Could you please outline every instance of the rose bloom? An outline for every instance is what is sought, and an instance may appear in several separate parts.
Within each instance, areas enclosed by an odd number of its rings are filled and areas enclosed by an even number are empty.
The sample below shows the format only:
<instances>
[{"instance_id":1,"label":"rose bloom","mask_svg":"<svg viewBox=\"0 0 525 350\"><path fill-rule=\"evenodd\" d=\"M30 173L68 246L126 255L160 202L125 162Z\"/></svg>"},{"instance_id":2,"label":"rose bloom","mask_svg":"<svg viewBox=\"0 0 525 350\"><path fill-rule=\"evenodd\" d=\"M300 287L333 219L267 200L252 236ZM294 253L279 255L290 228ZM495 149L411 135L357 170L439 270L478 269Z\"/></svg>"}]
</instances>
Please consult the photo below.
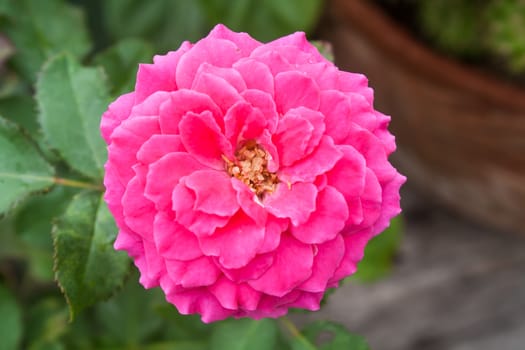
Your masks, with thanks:
<instances>
[{"instance_id":1,"label":"rose bloom","mask_svg":"<svg viewBox=\"0 0 525 350\"><path fill-rule=\"evenodd\" d=\"M178 50L154 57L154 63L139 65L135 90L118 98L102 116L101 132L109 147L105 178L105 198L119 228L115 249L127 251L141 272L140 283L147 288L160 286L171 303L183 314L199 313L205 323L231 317L280 317L293 307L317 310L326 288L337 287L339 281L354 272L368 241L387 227L391 218L400 212L399 189L405 178L392 167L386 158L395 148L394 137L386 130L390 118L373 109L373 93L363 75L340 71L310 44L303 33L296 33L265 44L258 42L245 33L236 33L218 24L207 37L194 44L185 41Z\"/></svg>"}]
</instances>

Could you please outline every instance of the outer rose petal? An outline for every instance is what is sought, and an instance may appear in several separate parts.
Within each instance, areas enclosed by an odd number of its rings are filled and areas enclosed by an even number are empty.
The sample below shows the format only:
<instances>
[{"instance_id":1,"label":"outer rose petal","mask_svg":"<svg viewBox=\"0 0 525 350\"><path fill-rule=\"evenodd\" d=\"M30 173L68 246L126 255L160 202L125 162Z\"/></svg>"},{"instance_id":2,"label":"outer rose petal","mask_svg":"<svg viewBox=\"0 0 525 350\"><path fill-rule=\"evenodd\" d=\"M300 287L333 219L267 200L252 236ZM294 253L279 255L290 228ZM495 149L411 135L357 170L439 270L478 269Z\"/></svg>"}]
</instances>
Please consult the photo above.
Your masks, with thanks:
<instances>
[{"instance_id":1,"label":"outer rose petal","mask_svg":"<svg viewBox=\"0 0 525 350\"><path fill-rule=\"evenodd\" d=\"M279 112L285 114L290 108L305 107L314 110L318 109L320 101L320 93L319 88L313 80L304 74L296 71L278 73L275 78L275 92L277 108Z\"/></svg>"},{"instance_id":2,"label":"outer rose petal","mask_svg":"<svg viewBox=\"0 0 525 350\"><path fill-rule=\"evenodd\" d=\"M303 244L288 235L284 235L281 239L281 243L275 253L274 262L272 266L259 278L253 281L248 281L248 284L257 290L273 296L281 297L288 293L304 281L311 276L311 270L313 262L313 254L312 249L309 245Z\"/></svg>"},{"instance_id":3,"label":"outer rose petal","mask_svg":"<svg viewBox=\"0 0 525 350\"><path fill-rule=\"evenodd\" d=\"M159 253L161 255L166 259L184 261L196 259L202 255L198 241L195 235L179 224L171 217L166 213L160 212L155 216L154 225L154 240Z\"/></svg>"},{"instance_id":4,"label":"outer rose petal","mask_svg":"<svg viewBox=\"0 0 525 350\"><path fill-rule=\"evenodd\" d=\"M175 71L181 56L191 48L191 44L188 42L183 42L178 50L174 52L171 52L164 56L155 56L154 61L155 64L143 64L139 65L139 69L137 75L137 81L135 87L135 92L137 96L137 102L141 102L154 92L159 91L172 91L177 89L175 78Z\"/></svg>"},{"instance_id":5,"label":"outer rose petal","mask_svg":"<svg viewBox=\"0 0 525 350\"><path fill-rule=\"evenodd\" d=\"M119 98L109 105L108 110L103 114L100 127L102 136L107 143L111 142L110 141L110 136L114 129L124 120L129 116L135 101L135 92L130 92L132 93L125 94L119 97Z\"/></svg>"},{"instance_id":6,"label":"outer rose petal","mask_svg":"<svg viewBox=\"0 0 525 350\"><path fill-rule=\"evenodd\" d=\"M299 289L310 292L323 292L326 290L328 282L332 277L337 268L339 267L345 253L345 247L344 240L341 235L337 235L333 240L317 245L317 254L315 255L311 277L299 286Z\"/></svg>"},{"instance_id":7,"label":"outer rose petal","mask_svg":"<svg viewBox=\"0 0 525 350\"><path fill-rule=\"evenodd\" d=\"M259 91L263 91L269 94L273 97L274 95L274 82L273 77L270 70L267 65L264 64L253 59L245 58L247 59L242 59L234 64L233 67L235 69L241 74L248 89L251 89Z\"/></svg>"},{"instance_id":8,"label":"outer rose petal","mask_svg":"<svg viewBox=\"0 0 525 350\"><path fill-rule=\"evenodd\" d=\"M262 294L255 290L245 283L241 284L237 284L232 282L226 278L222 277L212 286L208 288L215 296L224 308L234 310L241 309L250 311L256 309Z\"/></svg>"},{"instance_id":9,"label":"outer rose petal","mask_svg":"<svg viewBox=\"0 0 525 350\"><path fill-rule=\"evenodd\" d=\"M206 256L202 256L192 260L188 261L170 260L166 260L166 269L168 274L173 281L178 281L181 286L185 288L191 288L212 285L220 275L220 271L211 258Z\"/></svg>"},{"instance_id":10,"label":"outer rose petal","mask_svg":"<svg viewBox=\"0 0 525 350\"><path fill-rule=\"evenodd\" d=\"M240 59L243 56L237 46L232 41L221 39L208 40L204 39L194 45L191 50L190 50L183 55L179 61L176 72L176 81L178 88L190 88L193 84L195 76L201 64L205 62L220 67L231 67L233 63Z\"/></svg>"}]
</instances>

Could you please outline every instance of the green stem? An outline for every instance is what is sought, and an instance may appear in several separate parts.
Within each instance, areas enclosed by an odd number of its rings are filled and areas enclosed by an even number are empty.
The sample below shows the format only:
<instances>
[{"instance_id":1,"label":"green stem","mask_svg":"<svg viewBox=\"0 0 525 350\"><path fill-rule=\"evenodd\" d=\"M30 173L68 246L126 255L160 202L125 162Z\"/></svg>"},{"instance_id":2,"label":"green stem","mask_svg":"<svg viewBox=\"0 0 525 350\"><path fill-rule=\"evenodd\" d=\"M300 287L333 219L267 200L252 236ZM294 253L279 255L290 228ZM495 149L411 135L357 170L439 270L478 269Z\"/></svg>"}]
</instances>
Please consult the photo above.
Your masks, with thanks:
<instances>
[{"instance_id":1,"label":"green stem","mask_svg":"<svg viewBox=\"0 0 525 350\"><path fill-rule=\"evenodd\" d=\"M284 316L280 318L279 319L279 320L283 325L289 331L291 335L305 345L305 347L313 350L317 350L317 348L309 341L305 338L296 326L288 317Z\"/></svg>"},{"instance_id":2,"label":"green stem","mask_svg":"<svg viewBox=\"0 0 525 350\"><path fill-rule=\"evenodd\" d=\"M53 182L60 185L79 188L90 189L99 191L103 191L104 187L100 185L75 180L56 177L53 177Z\"/></svg>"}]
</instances>

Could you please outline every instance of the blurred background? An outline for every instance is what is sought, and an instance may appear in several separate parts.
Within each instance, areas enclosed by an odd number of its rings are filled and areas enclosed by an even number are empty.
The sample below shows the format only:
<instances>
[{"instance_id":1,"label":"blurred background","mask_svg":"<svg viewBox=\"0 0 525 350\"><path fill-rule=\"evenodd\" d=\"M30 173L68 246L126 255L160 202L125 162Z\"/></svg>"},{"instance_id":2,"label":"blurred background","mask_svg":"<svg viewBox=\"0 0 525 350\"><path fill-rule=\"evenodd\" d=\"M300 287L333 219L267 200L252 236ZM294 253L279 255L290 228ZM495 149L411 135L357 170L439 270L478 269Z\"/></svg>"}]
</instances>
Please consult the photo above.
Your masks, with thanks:
<instances>
[{"instance_id":1,"label":"blurred background","mask_svg":"<svg viewBox=\"0 0 525 350\"><path fill-rule=\"evenodd\" d=\"M370 278L351 279L331 295L321 312L293 314L292 318L301 324L314 319L329 319L343 323L348 329L365 336L373 349L411 350L524 349L525 339L525 2L521 0L264 0L159 0L151 1L129 0L0 0L0 113L20 125L30 135L40 140L33 97L35 78L48 57L64 50L71 52L85 64L104 67L114 97L133 88L137 62L150 62L153 55L176 49L183 40L197 41L219 22L236 31L245 31L263 42L301 29L313 39L331 42L336 64L343 70L365 73L375 91L375 108L392 116L391 129L400 148L391 160L409 180L402 190L403 228L401 240L395 239L393 261L389 258L383 271L372 273ZM128 283L119 297L100 304L70 325L62 297L53 281L51 228L53 219L64 207L64 198L70 198L69 190L54 190L47 194L56 205L43 207L39 196L19 204L16 209L1 219L0 270L0 289L0 311L16 315L24 330L14 324L0 326L0 340L23 331L22 349L89 349L102 344L107 348L140 349L147 341L184 333L185 329L173 329L180 317L160 302L162 296L155 292L147 294L135 284ZM188 328L195 334L208 334L196 318L187 318ZM12 307L11 298L24 302L18 309ZM154 315L135 301L155 309Z\"/></svg>"}]
</instances>

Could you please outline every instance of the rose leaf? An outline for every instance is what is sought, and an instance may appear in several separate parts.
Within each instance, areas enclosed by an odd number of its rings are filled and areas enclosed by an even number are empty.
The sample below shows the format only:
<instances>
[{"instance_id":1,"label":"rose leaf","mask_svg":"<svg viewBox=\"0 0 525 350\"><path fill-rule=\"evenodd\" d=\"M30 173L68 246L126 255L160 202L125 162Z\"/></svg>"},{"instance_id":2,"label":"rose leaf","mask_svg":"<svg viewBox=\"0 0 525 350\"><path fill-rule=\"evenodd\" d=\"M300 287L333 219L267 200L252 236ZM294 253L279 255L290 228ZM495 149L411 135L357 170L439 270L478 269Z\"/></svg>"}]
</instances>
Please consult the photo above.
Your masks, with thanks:
<instances>
[{"instance_id":1,"label":"rose leaf","mask_svg":"<svg viewBox=\"0 0 525 350\"><path fill-rule=\"evenodd\" d=\"M61 54L48 61L40 75L36 85L36 97L39 109L39 120L46 140L66 161L72 168L93 179L101 179L103 175L103 165L106 159L106 146L100 135L99 126L101 116L107 107L109 99L103 72L95 68L84 68L71 56Z\"/></svg>"},{"instance_id":2,"label":"rose leaf","mask_svg":"<svg viewBox=\"0 0 525 350\"><path fill-rule=\"evenodd\" d=\"M33 144L27 139L16 125L0 117L0 195L0 213L7 211L13 204L31 193L44 190L50 187L53 183L54 169L44 159Z\"/></svg>"},{"instance_id":3,"label":"rose leaf","mask_svg":"<svg viewBox=\"0 0 525 350\"><path fill-rule=\"evenodd\" d=\"M99 301L109 298L117 289L121 287L129 270L129 259L125 253L114 251L113 246L117 231L114 221L100 193L94 192L84 192L75 196L67 208L64 214L53 227L53 236L55 251L55 277L66 298L69 305L71 320L81 310Z\"/></svg>"}]
</instances>

